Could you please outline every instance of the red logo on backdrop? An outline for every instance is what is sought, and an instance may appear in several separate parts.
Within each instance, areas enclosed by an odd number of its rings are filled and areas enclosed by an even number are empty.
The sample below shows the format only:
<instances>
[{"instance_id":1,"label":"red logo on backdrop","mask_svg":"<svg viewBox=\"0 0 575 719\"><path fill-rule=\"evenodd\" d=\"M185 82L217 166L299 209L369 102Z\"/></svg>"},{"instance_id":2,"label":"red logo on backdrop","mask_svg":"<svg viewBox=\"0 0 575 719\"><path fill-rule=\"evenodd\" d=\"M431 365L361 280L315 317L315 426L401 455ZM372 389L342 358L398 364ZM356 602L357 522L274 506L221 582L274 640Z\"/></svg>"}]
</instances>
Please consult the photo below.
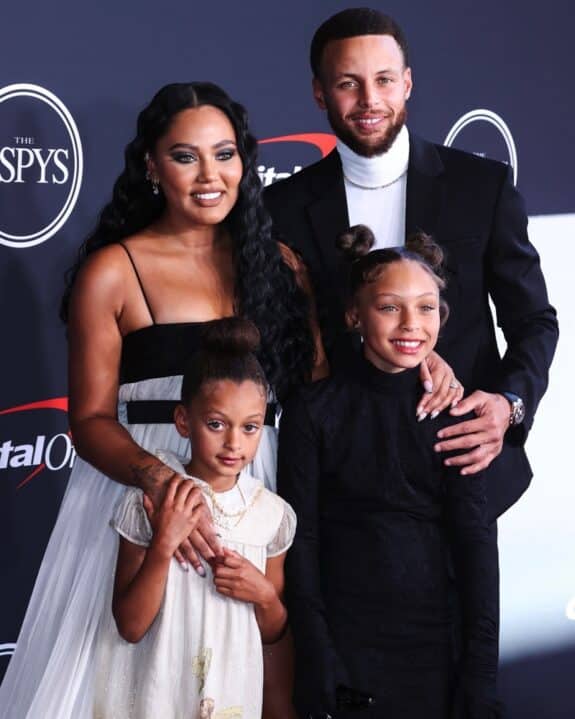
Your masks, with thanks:
<instances>
[{"instance_id":1,"label":"red logo on backdrop","mask_svg":"<svg viewBox=\"0 0 575 719\"><path fill-rule=\"evenodd\" d=\"M32 442L16 444L10 438L0 443L0 470L30 469L31 470L18 484L16 488L21 489L45 469L57 471L67 466L72 467L75 457L70 431L62 433L57 433L49 438L44 434L37 434ZM68 409L68 397L60 397L11 407L0 411L0 416L12 415L39 410L56 410L67 413Z\"/></svg>"},{"instance_id":2,"label":"red logo on backdrop","mask_svg":"<svg viewBox=\"0 0 575 719\"><path fill-rule=\"evenodd\" d=\"M264 139L259 141L259 145L283 144L288 143L301 143L314 148L314 152L308 157L301 159L302 151L295 154L299 161L294 162L290 153L289 165L290 169L286 170L277 170L278 158L274 157L272 165L262 164L258 165L258 174L263 185L267 186L279 180L286 178L302 169L304 165L326 156L333 150L336 144L336 139L334 135L326 133L301 133ZM320 158L316 157L319 150Z\"/></svg>"},{"instance_id":3,"label":"red logo on backdrop","mask_svg":"<svg viewBox=\"0 0 575 719\"><path fill-rule=\"evenodd\" d=\"M258 142L261 144L265 144L281 142L301 142L313 145L319 149L323 158L335 148L336 143L336 139L334 135L326 133L305 133L301 134L296 134L265 139Z\"/></svg>"}]
</instances>

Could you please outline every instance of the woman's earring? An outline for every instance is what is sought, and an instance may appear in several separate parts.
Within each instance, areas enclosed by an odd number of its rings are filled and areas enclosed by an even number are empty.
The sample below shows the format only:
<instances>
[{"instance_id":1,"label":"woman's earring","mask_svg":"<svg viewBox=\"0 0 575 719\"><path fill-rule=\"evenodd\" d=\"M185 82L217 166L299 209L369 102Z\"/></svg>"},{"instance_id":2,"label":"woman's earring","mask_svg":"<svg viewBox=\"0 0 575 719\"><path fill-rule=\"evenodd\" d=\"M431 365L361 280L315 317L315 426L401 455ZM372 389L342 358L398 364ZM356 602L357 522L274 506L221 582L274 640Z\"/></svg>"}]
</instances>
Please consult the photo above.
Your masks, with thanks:
<instances>
[{"instance_id":1,"label":"woman's earring","mask_svg":"<svg viewBox=\"0 0 575 719\"><path fill-rule=\"evenodd\" d=\"M159 183L157 179L153 178L149 168L150 156L147 152L144 157L147 167L145 175L145 179L151 183L152 188L152 192L155 196L159 195Z\"/></svg>"},{"instance_id":2,"label":"woman's earring","mask_svg":"<svg viewBox=\"0 0 575 719\"><path fill-rule=\"evenodd\" d=\"M159 183L156 179L152 177L148 169L146 172L145 179L151 183L152 191L152 192L155 196L159 195Z\"/></svg>"}]
</instances>

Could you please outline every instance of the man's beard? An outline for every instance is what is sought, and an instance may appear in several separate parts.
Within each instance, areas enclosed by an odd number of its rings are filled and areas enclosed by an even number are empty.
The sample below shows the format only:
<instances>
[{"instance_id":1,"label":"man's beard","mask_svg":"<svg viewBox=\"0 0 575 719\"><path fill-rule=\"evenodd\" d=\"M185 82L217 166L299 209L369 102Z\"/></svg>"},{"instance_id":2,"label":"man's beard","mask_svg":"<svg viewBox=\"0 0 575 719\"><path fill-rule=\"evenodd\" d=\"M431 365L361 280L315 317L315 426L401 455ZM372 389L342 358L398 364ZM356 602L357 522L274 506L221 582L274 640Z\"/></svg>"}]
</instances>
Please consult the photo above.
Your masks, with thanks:
<instances>
[{"instance_id":1,"label":"man's beard","mask_svg":"<svg viewBox=\"0 0 575 719\"><path fill-rule=\"evenodd\" d=\"M364 157L369 158L381 155L387 152L393 144L396 138L406 121L407 115L407 108L404 106L397 116L395 122L389 125L384 135L377 143L373 144L367 142L353 133L344 123L333 117L329 107L327 107L327 114L328 120L336 136L355 153Z\"/></svg>"}]
</instances>

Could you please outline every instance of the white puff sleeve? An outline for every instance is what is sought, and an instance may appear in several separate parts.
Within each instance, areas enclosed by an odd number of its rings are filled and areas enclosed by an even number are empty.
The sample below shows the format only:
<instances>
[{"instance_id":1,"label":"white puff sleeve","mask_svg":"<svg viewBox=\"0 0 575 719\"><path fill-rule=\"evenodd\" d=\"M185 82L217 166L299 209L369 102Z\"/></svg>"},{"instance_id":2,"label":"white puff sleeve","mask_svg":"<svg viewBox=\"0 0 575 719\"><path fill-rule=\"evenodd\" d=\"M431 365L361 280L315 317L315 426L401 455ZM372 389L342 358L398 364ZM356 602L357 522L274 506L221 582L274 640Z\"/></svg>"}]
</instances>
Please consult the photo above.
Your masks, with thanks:
<instances>
[{"instance_id":1,"label":"white puff sleeve","mask_svg":"<svg viewBox=\"0 0 575 719\"><path fill-rule=\"evenodd\" d=\"M110 524L120 535L132 543L138 545L148 547L152 538L152 529L143 505L143 493L141 489L132 487L126 489L116 508L115 512Z\"/></svg>"},{"instance_id":2,"label":"white puff sleeve","mask_svg":"<svg viewBox=\"0 0 575 719\"><path fill-rule=\"evenodd\" d=\"M267 546L267 558L277 556L287 551L293 542L295 534L297 522L296 514L289 504L282 500L284 506L284 510L281 522L275 535L271 542Z\"/></svg>"}]
</instances>

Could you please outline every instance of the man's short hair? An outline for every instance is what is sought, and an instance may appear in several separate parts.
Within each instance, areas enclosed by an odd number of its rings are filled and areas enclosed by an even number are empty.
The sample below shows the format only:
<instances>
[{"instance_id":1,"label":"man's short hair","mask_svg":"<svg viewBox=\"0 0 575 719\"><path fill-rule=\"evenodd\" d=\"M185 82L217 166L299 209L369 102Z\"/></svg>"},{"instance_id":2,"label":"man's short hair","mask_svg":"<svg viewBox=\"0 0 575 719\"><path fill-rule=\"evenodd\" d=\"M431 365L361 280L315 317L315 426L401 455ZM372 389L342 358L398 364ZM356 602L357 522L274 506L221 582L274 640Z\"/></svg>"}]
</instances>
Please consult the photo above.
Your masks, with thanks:
<instances>
[{"instance_id":1,"label":"man's short hair","mask_svg":"<svg viewBox=\"0 0 575 719\"><path fill-rule=\"evenodd\" d=\"M328 19L318 28L313 37L310 50L310 62L314 77L319 77L321 68L321 61L324 49L329 42L335 40L367 35L389 35L394 38L402 51L405 68L409 65L407 41L402 30L393 18L377 10L369 8L350 8L335 14Z\"/></svg>"}]
</instances>

